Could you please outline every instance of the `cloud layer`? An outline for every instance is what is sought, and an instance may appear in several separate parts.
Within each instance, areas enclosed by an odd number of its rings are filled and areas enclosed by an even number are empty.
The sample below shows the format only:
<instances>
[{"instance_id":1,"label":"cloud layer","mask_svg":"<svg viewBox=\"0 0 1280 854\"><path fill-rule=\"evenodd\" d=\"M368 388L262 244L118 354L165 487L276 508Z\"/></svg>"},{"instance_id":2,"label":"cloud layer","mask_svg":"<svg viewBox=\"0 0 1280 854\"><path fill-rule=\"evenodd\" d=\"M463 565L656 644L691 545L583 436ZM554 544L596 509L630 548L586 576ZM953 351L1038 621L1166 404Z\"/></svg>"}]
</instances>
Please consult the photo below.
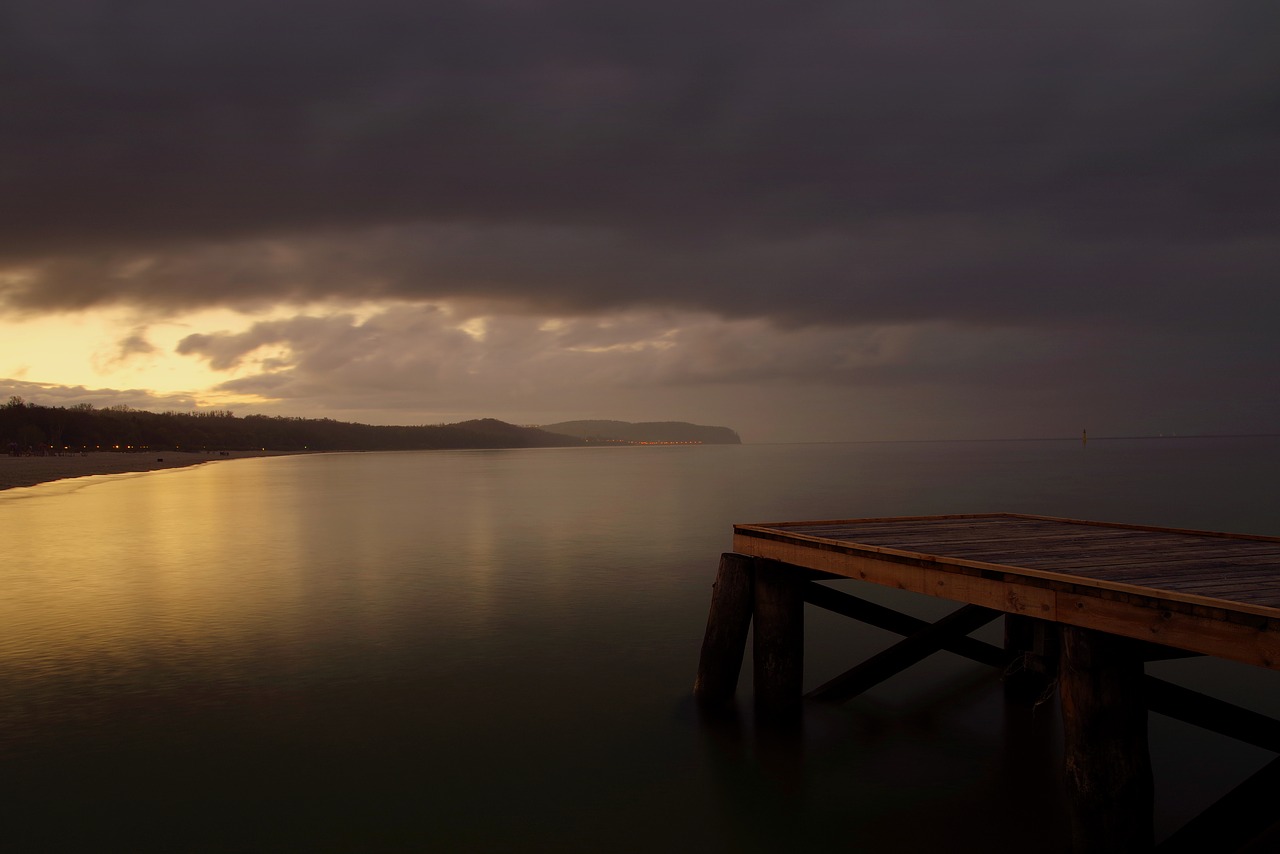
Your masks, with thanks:
<instances>
[{"instance_id":1,"label":"cloud layer","mask_svg":"<svg viewBox=\"0 0 1280 854\"><path fill-rule=\"evenodd\" d=\"M1089 304L1067 294L1115 292L1123 310L1156 290L1180 304L1214 270L1233 294L1262 294L1276 268L1280 61L1272 47L1280 12L1268 4L1216 2L1040 4L836 3L739 4L520 2L134 3L112 8L63 0L9 3L2 45L9 131L0 142L6 199L0 254L33 274L8 292L16 304L48 309L121 300L192 304L307 296L488 297L585 311L658 302L741 315L873 319L923 316L1060 314Z\"/></svg>"},{"instance_id":2,"label":"cloud layer","mask_svg":"<svg viewBox=\"0 0 1280 854\"><path fill-rule=\"evenodd\" d=\"M1036 364L1064 386L1119 373L1162 389L1168 376L1252 376L1280 355L1267 329L1280 304L1280 174L1273 162L1280 145L1280 5L1227 0L1108 3L789 2L776 4L490 0L459 4L401 0L95 4L81 0L7 0L0 40L6 132L0 135L0 302L11 315L128 305L157 316L196 308L380 301L397 307L369 321L301 316L228 337L209 329L186 340L182 352L218 368L270 343L288 360L232 382L286 397L361 386L466 398L463 388L412 382L436 365L512 358L502 389L548 389L576 374L625 387L748 382L800 376L854 389L896 381L1018 387L1018 364ZM657 335L668 316L666 345L628 350L638 317ZM897 362L861 358L872 341L907 340ZM442 324L490 317L490 337L482 340ZM564 335L594 336L600 349L573 357ZM401 363L378 354L381 340L397 340ZM145 352L142 334L121 352ZM1253 421L1280 415L1270 404Z\"/></svg>"}]
</instances>

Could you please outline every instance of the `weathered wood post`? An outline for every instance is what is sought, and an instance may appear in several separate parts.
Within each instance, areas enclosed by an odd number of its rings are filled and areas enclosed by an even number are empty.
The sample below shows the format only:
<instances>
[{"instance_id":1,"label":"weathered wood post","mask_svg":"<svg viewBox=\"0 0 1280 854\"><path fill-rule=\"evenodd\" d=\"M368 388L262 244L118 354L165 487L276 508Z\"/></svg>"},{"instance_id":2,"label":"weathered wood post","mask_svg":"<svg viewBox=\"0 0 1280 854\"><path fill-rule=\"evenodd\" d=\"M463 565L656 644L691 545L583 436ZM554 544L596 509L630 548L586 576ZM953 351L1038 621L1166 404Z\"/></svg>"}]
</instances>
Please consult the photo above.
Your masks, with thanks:
<instances>
[{"instance_id":1,"label":"weathered wood post","mask_svg":"<svg viewBox=\"0 0 1280 854\"><path fill-rule=\"evenodd\" d=\"M801 570L776 561L756 560L755 565L753 655L754 667L754 704L758 720L773 724L787 724L799 720L802 702L804 630L804 586L807 582L806 574Z\"/></svg>"},{"instance_id":2,"label":"weathered wood post","mask_svg":"<svg viewBox=\"0 0 1280 854\"><path fill-rule=\"evenodd\" d=\"M700 707L708 711L723 708L733 700L741 670L754 606L754 571L752 558L727 552L722 555L718 569L694 687L694 697Z\"/></svg>"},{"instance_id":3,"label":"weathered wood post","mask_svg":"<svg viewBox=\"0 0 1280 854\"><path fill-rule=\"evenodd\" d=\"M1064 732L1065 777L1073 850L1093 854L1115 854L1150 851L1153 845L1153 783L1147 735L1147 708L1143 694L1144 664L1135 642L1098 631L1065 625L1061 627L1060 691Z\"/></svg>"}]
</instances>

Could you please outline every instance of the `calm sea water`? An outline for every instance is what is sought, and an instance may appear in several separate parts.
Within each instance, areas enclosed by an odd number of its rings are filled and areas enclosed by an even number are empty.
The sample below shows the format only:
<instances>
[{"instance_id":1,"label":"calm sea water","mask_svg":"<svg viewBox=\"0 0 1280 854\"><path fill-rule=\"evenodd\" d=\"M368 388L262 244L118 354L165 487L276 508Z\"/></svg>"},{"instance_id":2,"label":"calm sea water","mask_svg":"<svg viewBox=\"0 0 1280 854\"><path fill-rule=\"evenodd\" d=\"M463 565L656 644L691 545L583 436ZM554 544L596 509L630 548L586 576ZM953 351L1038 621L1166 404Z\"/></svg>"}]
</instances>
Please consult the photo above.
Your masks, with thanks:
<instances>
[{"instance_id":1,"label":"calm sea water","mask_svg":"<svg viewBox=\"0 0 1280 854\"><path fill-rule=\"evenodd\" d=\"M701 726L689 698L718 555L730 546L731 523L999 510L1280 535L1280 439L1014 442L688 447L347 454L241 460L166 472L71 481L0 493L0 764L0 845L15 850L97 850L768 851L840 847L872 852L1009 850L1062 826L1055 767L1059 723L1051 704L1030 711L1005 708L995 674L943 653L843 707L810 713L801 738L781 742L756 733L750 721ZM1152 715L1160 836L1270 760L1272 755ZM1275 673L1201 659L1151 666L1153 673L1280 716ZM807 631L807 680L816 685L893 641L876 630L810 610ZM858 592L933 619L954 605L871 587ZM749 662L739 697L750 700Z\"/></svg>"}]
</instances>

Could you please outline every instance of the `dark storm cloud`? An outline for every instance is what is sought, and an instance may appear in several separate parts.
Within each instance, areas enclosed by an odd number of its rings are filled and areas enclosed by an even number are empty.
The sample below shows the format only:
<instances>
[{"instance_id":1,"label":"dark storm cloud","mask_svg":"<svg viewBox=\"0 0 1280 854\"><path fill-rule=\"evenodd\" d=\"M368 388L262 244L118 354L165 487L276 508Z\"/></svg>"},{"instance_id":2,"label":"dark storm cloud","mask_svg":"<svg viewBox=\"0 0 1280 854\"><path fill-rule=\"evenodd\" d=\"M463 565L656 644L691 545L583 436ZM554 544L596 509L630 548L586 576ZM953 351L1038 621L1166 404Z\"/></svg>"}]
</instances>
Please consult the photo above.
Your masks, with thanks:
<instances>
[{"instance_id":1,"label":"dark storm cloud","mask_svg":"<svg viewBox=\"0 0 1280 854\"><path fill-rule=\"evenodd\" d=\"M19 274L0 281L11 307L50 310L119 301L175 307L338 296L493 299L543 312L583 314L631 306L673 306L805 323L944 318L1032 322L1082 315L1229 322L1274 311L1280 198L1280 52L1274 51L1280 5L1216 0L1068 4L907 2L754 4L649 2L325 2L117 3L4 0L0 44L4 130L0 137L0 256Z\"/></svg>"}]
</instances>

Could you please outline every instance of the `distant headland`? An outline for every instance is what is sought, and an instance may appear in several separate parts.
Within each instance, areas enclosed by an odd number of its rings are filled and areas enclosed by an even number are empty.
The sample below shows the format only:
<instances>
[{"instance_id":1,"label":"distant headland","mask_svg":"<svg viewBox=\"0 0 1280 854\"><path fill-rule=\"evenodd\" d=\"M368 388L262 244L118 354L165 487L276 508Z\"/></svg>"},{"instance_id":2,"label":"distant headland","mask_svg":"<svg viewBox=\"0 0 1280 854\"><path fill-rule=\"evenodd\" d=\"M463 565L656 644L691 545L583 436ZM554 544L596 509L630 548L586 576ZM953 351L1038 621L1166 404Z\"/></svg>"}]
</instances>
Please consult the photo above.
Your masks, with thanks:
<instances>
[{"instance_id":1,"label":"distant headland","mask_svg":"<svg viewBox=\"0 0 1280 854\"><path fill-rule=\"evenodd\" d=\"M273 451L277 452L383 450L478 449L584 446L603 444L738 444L741 440L732 429L675 422L632 423L617 421L582 421L540 426L520 426L489 418L446 424L407 426L382 426L332 420L259 415L237 416L228 411L158 413L121 406L97 409L87 404L64 407L40 406L15 397L0 406L0 454L12 456L52 455L96 451Z\"/></svg>"},{"instance_id":2,"label":"distant headland","mask_svg":"<svg viewBox=\"0 0 1280 854\"><path fill-rule=\"evenodd\" d=\"M542 425L541 429L553 433L577 437L595 444L741 444L741 439L735 431L726 427L697 425L685 422L648 422L634 423L610 420L579 420Z\"/></svg>"}]
</instances>

